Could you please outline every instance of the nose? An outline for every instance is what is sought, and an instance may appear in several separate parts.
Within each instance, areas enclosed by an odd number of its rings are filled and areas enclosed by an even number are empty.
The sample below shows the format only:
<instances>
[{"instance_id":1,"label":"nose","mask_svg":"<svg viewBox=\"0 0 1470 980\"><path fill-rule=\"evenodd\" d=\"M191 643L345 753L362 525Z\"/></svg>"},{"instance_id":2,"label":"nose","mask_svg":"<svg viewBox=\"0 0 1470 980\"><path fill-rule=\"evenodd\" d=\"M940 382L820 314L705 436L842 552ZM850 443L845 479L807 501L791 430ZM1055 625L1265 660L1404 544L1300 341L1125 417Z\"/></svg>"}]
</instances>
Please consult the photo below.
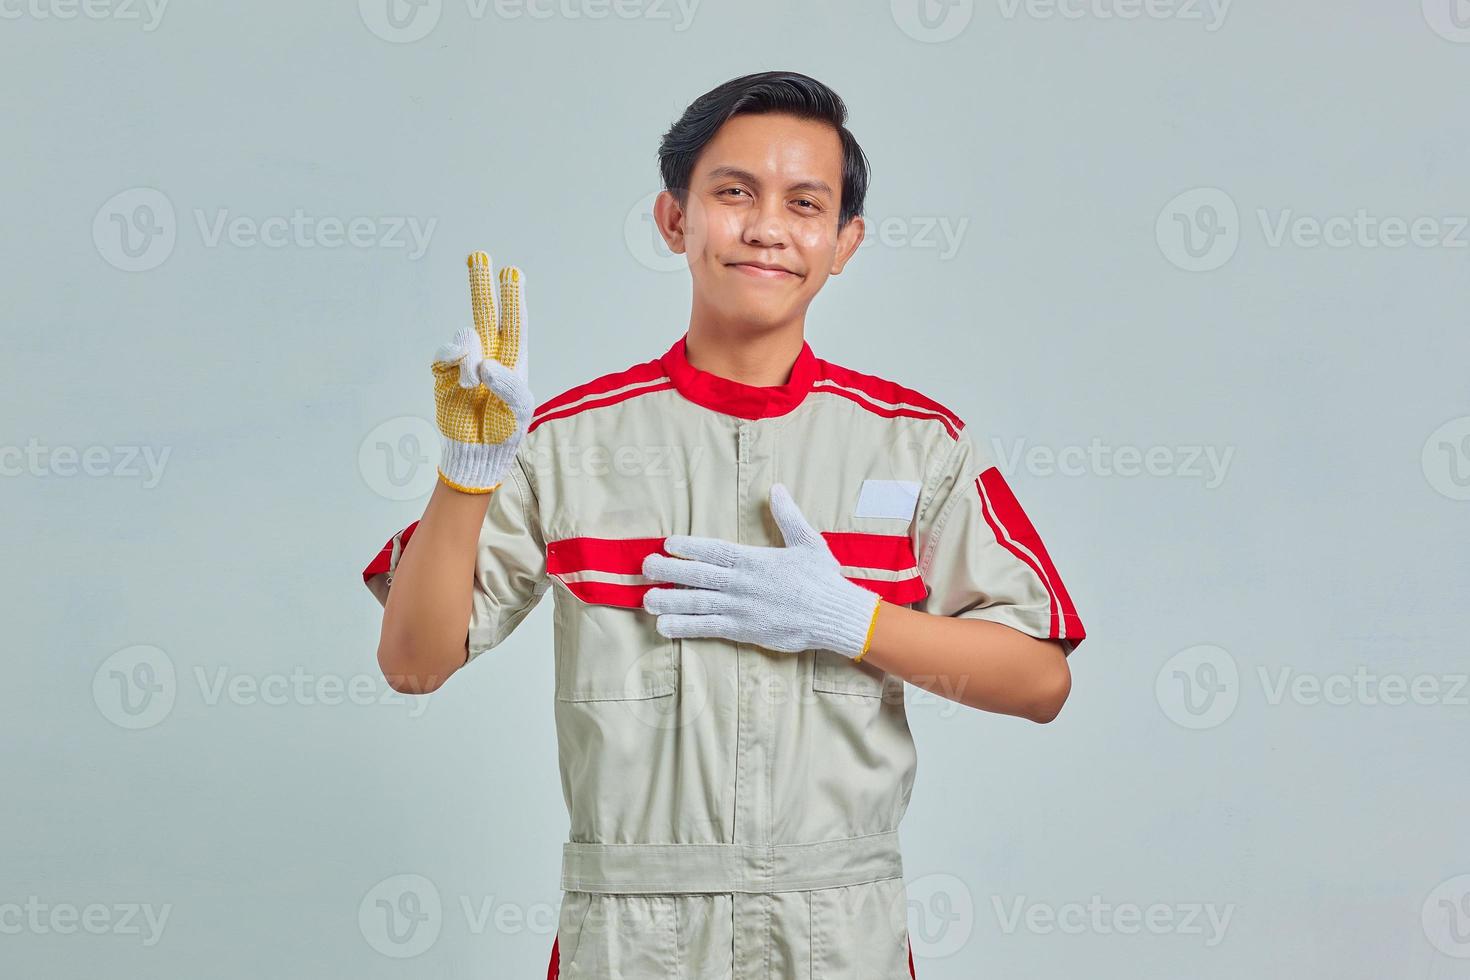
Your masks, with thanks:
<instances>
[{"instance_id":1,"label":"nose","mask_svg":"<svg viewBox=\"0 0 1470 980\"><path fill-rule=\"evenodd\" d=\"M760 201L756 206L749 209L742 236L745 244L758 247L784 247L788 242L788 235L785 218L784 204L779 197L767 197Z\"/></svg>"}]
</instances>

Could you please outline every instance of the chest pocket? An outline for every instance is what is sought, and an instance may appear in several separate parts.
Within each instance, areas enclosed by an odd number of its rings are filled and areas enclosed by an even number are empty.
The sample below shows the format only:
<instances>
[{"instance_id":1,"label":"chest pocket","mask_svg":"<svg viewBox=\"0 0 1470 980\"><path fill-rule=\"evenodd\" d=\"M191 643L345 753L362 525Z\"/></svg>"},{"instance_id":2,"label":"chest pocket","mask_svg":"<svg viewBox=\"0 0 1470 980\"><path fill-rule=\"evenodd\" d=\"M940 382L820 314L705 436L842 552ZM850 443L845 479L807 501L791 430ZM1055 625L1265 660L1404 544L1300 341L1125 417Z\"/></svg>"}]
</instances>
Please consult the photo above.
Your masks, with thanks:
<instances>
[{"instance_id":1,"label":"chest pocket","mask_svg":"<svg viewBox=\"0 0 1470 980\"><path fill-rule=\"evenodd\" d=\"M849 580L874 592L891 604L910 605L924 598L927 591L918 573L917 562L906 525L902 533L850 532L820 532L842 567L842 574ZM856 662L835 651L818 649L812 651L812 688L814 692L879 698L884 695L888 673L866 661Z\"/></svg>"},{"instance_id":2,"label":"chest pocket","mask_svg":"<svg viewBox=\"0 0 1470 980\"><path fill-rule=\"evenodd\" d=\"M642 594L653 584L641 575L642 560L649 553L662 553L663 538L604 538L576 537L547 542L547 573L563 587L555 595L556 697L562 701L597 701L647 699L671 695L678 686L678 640L657 633L656 616L642 609Z\"/></svg>"},{"instance_id":3,"label":"chest pocket","mask_svg":"<svg viewBox=\"0 0 1470 980\"><path fill-rule=\"evenodd\" d=\"M846 656L834 651L818 649L813 651L812 689L816 692L833 694L856 695L878 698L883 694L886 671L865 662L854 663Z\"/></svg>"}]
</instances>

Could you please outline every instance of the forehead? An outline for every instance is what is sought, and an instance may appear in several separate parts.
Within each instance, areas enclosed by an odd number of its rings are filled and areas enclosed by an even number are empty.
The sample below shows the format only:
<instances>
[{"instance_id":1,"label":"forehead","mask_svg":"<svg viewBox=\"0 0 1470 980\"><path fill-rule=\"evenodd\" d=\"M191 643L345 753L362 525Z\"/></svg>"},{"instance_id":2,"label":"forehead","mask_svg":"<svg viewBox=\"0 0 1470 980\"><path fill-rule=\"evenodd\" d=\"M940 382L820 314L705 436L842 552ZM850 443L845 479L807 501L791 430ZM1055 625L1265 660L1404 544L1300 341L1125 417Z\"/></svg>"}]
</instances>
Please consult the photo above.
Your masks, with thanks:
<instances>
[{"instance_id":1,"label":"forehead","mask_svg":"<svg viewBox=\"0 0 1470 980\"><path fill-rule=\"evenodd\" d=\"M740 115L726 121L702 150L695 164L693 177L700 180L716 167L735 167L749 171L761 179L783 184L809 180L823 180L836 191L840 189L843 166L841 142L835 129L826 123L779 113Z\"/></svg>"}]
</instances>

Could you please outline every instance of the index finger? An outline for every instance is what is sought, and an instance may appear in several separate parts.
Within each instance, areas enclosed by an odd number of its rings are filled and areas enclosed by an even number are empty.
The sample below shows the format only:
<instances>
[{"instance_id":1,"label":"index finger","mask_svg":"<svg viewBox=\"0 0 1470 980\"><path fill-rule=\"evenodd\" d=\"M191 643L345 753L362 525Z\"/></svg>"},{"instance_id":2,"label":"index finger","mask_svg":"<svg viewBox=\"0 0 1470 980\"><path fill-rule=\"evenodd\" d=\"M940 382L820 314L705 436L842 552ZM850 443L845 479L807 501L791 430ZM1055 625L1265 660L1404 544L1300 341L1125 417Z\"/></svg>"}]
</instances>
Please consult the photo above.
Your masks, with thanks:
<instances>
[{"instance_id":1,"label":"index finger","mask_svg":"<svg viewBox=\"0 0 1470 980\"><path fill-rule=\"evenodd\" d=\"M498 331L498 321L492 261L488 253L481 251L470 252L467 260L474 324L481 343L482 353L485 358L494 357L499 344Z\"/></svg>"},{"instance_id":2,"label":"index finger","mask_svg":"<svg viewBox=\"0 0 1470 980\"><path fill-rule=\"evenodd\" d=\"M727 570L721 566L702 561L674 558L656 554L648 554L643 561L640 572L646 577L658 581L706 589L718 589Z\"/></svg>"}]
</instances>

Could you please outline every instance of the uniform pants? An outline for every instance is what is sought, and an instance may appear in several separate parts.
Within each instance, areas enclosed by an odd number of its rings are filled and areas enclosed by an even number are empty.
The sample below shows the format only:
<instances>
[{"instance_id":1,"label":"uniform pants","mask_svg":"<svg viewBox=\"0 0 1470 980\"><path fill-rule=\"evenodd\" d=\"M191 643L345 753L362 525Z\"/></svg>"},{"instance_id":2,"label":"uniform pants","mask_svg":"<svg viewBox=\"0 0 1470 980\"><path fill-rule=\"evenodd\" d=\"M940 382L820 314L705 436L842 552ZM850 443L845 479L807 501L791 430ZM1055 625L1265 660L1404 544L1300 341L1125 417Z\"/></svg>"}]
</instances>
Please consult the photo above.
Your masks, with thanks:
<instances>
[{"instance_id":1,"label":"uniform pants","mask_svg":"<svg viewBox=\"0 0 1470 980\"><path fill-rule=\"evenodd\" d=\"M559 980L559 941L554 938L547 975L547 980ZM916 980L914 969L912 950L910 941L908 959L909 972L911 980Z\"/></svg>"}]
</instances>

